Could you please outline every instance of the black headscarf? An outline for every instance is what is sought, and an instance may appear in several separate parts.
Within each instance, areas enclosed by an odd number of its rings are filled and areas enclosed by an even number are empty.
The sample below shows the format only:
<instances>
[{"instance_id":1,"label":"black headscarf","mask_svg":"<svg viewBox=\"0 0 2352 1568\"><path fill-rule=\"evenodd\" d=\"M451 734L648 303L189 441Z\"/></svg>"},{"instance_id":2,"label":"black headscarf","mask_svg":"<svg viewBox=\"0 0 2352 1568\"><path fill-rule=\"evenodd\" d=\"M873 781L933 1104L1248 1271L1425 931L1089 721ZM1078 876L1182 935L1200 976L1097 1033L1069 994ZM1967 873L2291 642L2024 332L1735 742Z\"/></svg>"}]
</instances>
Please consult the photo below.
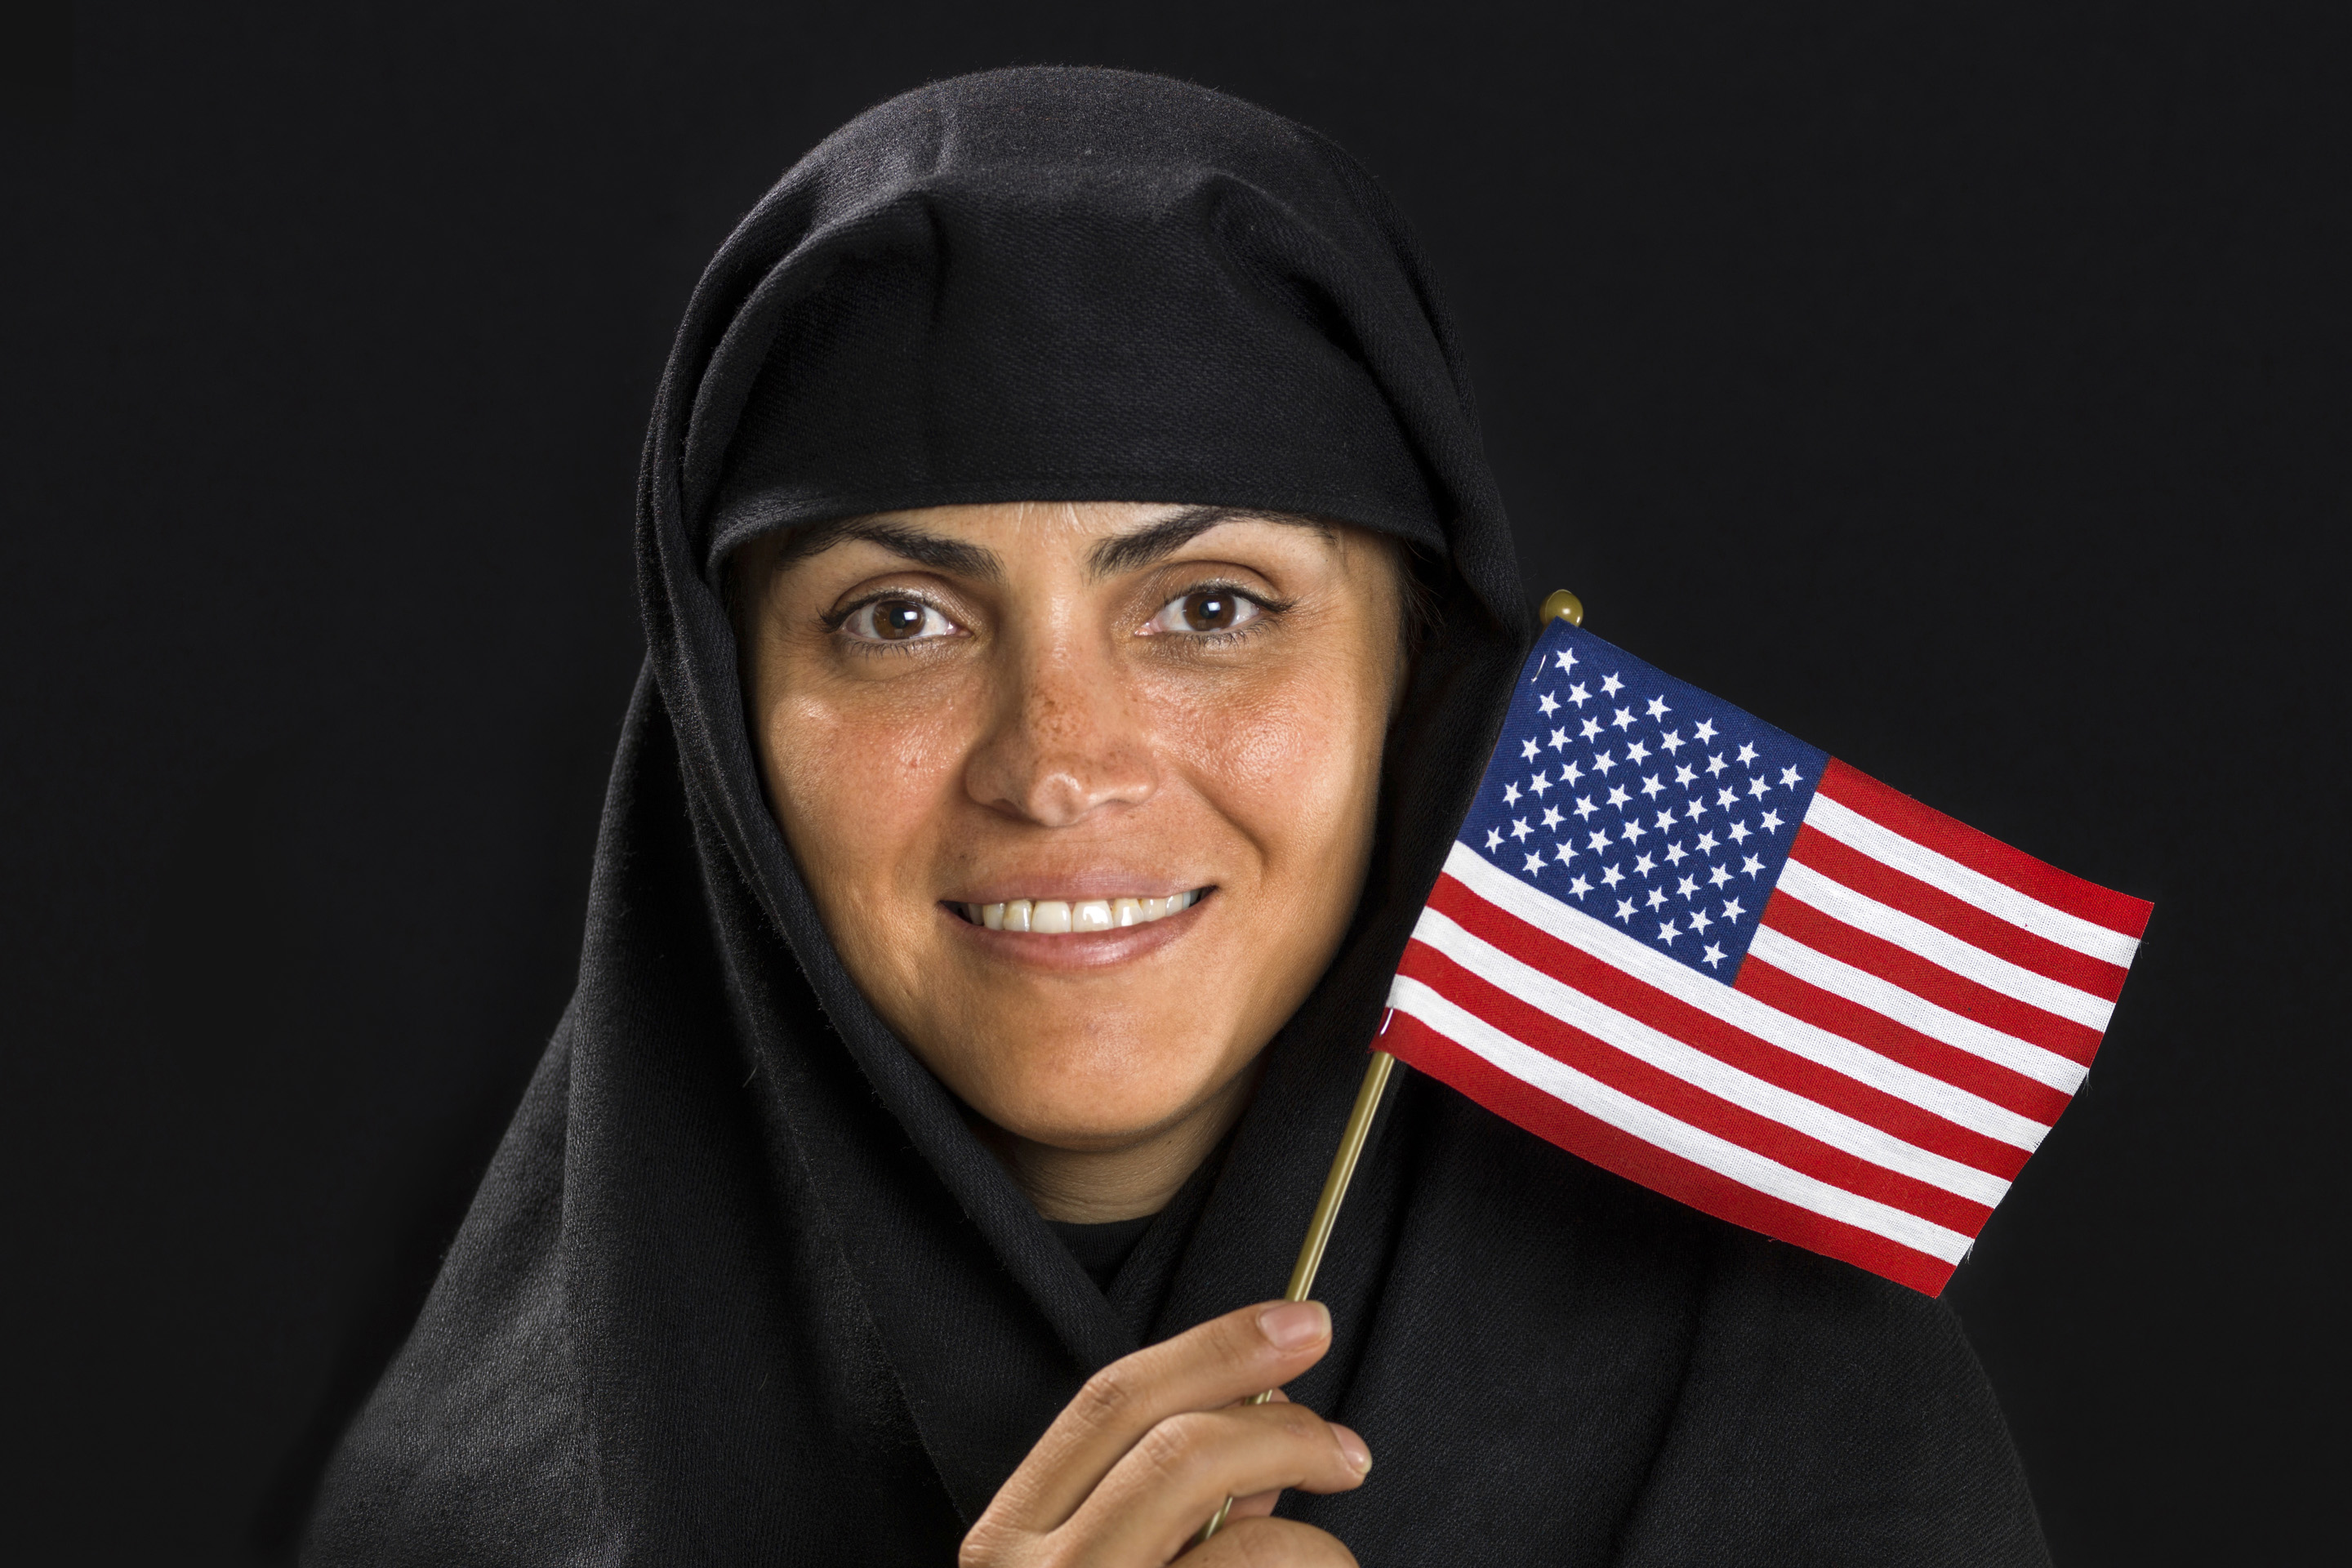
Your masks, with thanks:
<instances>
[{"instance_id":1,"label":"black headscarf","mask_svg":"<svg viewBox=\"0 0 2352 1568\"><path fill-rule=\"evenodd\" d=\"M950 79L868 110L789 172L727 240L693 297L659 391L641 479L638 543L648 658L615 761L576 991L411 1339L338 1453L313 1522L314 1563L939 1563L1089 1372L1148 1342L1280 1289L1375 1030L1387 980L1482 768L1530 628L1452 329L1404 224L1362 169L1319 135L1234 99L1160 78L1091 69L1029 69ZM1101 1289L974 1137L950 1095L882 1025L832 950L758 784L722 588L727 552L758 532L891 508L1019 499L1237 504L1346 521L1410 541L1434 609L1385 764L1380 843L1362 906L1330 971L1270 1047L1260 1089L1236 1129ZM1284 1504L1336 1532L1366 1561L2039 1563L2032 1510L1981 1374L1945 1311L1895 1287L1676 1209L1408 1075L1350 1198L1318 1288L1337 1324L1333 1352L1289 1392L1364 1431L1380 1465L1359 1493Z\"/></svg>"}]
</instances>

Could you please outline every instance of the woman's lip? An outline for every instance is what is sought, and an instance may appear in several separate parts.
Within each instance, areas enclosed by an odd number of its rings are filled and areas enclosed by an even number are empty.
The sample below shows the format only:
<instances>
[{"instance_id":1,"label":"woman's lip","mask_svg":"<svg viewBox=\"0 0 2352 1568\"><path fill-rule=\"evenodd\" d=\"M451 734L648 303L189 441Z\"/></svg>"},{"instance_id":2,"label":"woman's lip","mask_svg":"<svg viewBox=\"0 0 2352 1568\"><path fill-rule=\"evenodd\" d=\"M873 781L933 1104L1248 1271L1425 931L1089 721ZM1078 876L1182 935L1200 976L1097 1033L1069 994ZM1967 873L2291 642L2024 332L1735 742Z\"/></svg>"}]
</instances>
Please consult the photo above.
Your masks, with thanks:
<instances>
[{"instance_id":1,"label":"woman's lip","mask_svg":"<svg viewBox=\"0 0 2352 1568\"><path fill-rule=\"evenodd\" d=\"M941 901L946 905L1005 903L1015 900L1076 902L1154 897L1164 899L1179 894L1202 891L1214 884L1206 880L1187 881L1090 874L1062 879L1041 878L1024 882L1009 878L981 886L977 891L961 890L945 896Z\"/></svg>"},{"instance_id":2,"label":"woman's lip","mask_svg":"<svg viewBox=\"0 0 2352 1568\"><path fill-rule=\"evenodd\" d=\"M944 904L939 906L940 918L950 924L961 940L975 943L980 953L1032 969L1069 972L1100 969L1136 960L1178 941L1202 919L1204 906L1215 900L1203 900L1181 911L1152 921L1105 931L1048 934L992 930L969 922Z\"/></svg>"}]
</instances>

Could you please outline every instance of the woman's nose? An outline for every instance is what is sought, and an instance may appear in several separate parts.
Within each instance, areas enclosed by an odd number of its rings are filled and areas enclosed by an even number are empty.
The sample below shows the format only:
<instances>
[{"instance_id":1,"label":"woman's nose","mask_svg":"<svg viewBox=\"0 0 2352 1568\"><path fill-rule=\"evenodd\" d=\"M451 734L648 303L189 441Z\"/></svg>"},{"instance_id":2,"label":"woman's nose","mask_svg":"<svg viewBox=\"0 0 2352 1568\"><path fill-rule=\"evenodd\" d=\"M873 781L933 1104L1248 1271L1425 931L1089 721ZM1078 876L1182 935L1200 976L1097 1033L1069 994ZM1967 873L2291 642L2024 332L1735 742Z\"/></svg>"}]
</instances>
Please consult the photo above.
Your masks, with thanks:
<instances>
[{"instance_id":1,"label":"woman's nose","mask_svg":"<svg viewBox=\"0 0 2352 1568\"><path fill-rule=\"evenodd\" d=\"M991 730L967 761L966 787L972 799L984 805L1048 827L1072 826L1108 805L1139 805L1157 791L1160 776L1145 725L1108 651L1056 643L1010 660Z\"/></svg>"}]
</instances>

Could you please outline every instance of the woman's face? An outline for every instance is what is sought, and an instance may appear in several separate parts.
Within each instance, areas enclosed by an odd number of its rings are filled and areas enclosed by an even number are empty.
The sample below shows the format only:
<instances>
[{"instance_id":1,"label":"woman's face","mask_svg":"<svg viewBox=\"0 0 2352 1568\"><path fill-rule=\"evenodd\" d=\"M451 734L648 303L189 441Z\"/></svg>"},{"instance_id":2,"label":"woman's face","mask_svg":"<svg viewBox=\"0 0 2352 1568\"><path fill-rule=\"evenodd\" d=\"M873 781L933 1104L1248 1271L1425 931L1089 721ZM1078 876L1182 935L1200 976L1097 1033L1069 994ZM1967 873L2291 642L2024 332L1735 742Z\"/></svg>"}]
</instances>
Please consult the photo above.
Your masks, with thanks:
<instances>
[{"instance_id":1,"label":"woman's face","mask_svg":"<svg viewBox=\"0 0 2352 1568\"><path fill-rule=\"evenodd\" d=\"M1070 1152L1128 1149L1201 1117L1239 1091L1244 1071L1333 957L1360 890L1372 834L1382 741L1401 674L1398 562L1377 536L1208 509L1095 502L958 506L886 514L747 547L736 577L750 713L773 809L847 970L887 1022L970 1108L1015 1138Z\"/></svg>"}]
</instances>

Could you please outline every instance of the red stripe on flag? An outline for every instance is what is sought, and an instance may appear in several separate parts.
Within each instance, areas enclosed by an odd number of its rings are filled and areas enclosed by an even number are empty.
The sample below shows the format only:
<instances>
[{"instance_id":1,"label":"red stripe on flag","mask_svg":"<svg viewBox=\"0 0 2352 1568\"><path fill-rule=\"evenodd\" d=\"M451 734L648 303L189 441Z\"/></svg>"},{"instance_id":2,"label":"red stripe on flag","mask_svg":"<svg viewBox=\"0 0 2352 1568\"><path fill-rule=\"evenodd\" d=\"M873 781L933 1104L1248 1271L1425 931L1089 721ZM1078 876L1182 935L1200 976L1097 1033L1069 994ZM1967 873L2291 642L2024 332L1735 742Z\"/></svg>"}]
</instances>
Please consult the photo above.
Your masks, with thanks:
<instances>
[{"instance_id":1,"label":"red stripe on flag","mask_svg":"<svg viewBox=\"0 0 2352 1568\"><path fill-rule=\"evenodd\" d=\"M1997 992L1877 936L1843 922L1777 889L1768 901L1759 921L1814 951L1871 973L1946 1010L2088 1067L2102 1037L2098 1031Z\"/></svg>"},{"instance_id":2,"label":"red stripe on flag","mask_svg":"<svg viewBox=\"0 0 2352 1568\"><path fill-rule=\"evenodd\" d=\"M1441 876L1428 904L1500 951L1625 1015L1744 1071L1873 1126L1914 1145L2008 1180L2015 1178L2029 1152L1948 1121L1928 1110L1778 1047L1663 992L1488 903L1452 876Z\"/></svg>"},{"instance_id":3,"label":"red stripe on flag","mask_svg":"<svg viewBox=\"0 0 2352 1568\"><path fill-rule=\"evenodd\" d=\"M1402 1011L1394 1016L1380 1045L1401 1060L1431 1074L1500 1116L1601 1168L1720 1219L1875 1272L1929 1296L1938 1295L1956 1267L1884 1237L1761 1193L1619 1130L1509 1075Z\"/></svg>"},{"instance_id":4,"label":"red stripe on flag","mask_svg":"<svg viewBox=\"0 0 2352 1568\"><path fill-rule=\"evenodd\" d=\"M1801 826L1791 853L1791 858L1867 897L2032 972L2113 1003L2119 997L2127 970L2048 940L1921 881L1808 826Z\"/></svg>"},{"instance_id":5,"label":"red stripe on flag","mask_svg":"<svg viewBox=\"0 0 2352 1568\"><path fill-rule=\"evenodd\" d=\"M1958 1087L2047 1127L2054 1122L2072 1097L2068 1093L1936 1039L1779 970L1751 953L1744 960L1735 988L1787 1015L1847 1038L1915 1069Z\"/></svg>"},{"instance_id":6,"label":"red stripe on flag","mask_svg":"<svg viewBox=\"0 0 2352 1568\"><path fill-rule=\"evenodd\" d=\"M2065 873L1927 806L1833 759L1826 766L1818 792L1908 839L2053 907L2137 940L2143 932L2153 906Z\"/></svg>"},{"instance_id":7,"label":"red stripe on flag","mask_svg":"<svg viewBox=\"0 0 2352 1568\"><path fill-rule=\"evenodd\" d=\"M1844 1151L1640 1059L1513 996L1420 942L1409 943L1399 973L1426 984L1475 1016L1585 1075L1686 1124L1762 1155L1789 1169L1966 1235L1975 1236L1990 1215L1990 1207Z\"/></svg>"}]
</instances>

